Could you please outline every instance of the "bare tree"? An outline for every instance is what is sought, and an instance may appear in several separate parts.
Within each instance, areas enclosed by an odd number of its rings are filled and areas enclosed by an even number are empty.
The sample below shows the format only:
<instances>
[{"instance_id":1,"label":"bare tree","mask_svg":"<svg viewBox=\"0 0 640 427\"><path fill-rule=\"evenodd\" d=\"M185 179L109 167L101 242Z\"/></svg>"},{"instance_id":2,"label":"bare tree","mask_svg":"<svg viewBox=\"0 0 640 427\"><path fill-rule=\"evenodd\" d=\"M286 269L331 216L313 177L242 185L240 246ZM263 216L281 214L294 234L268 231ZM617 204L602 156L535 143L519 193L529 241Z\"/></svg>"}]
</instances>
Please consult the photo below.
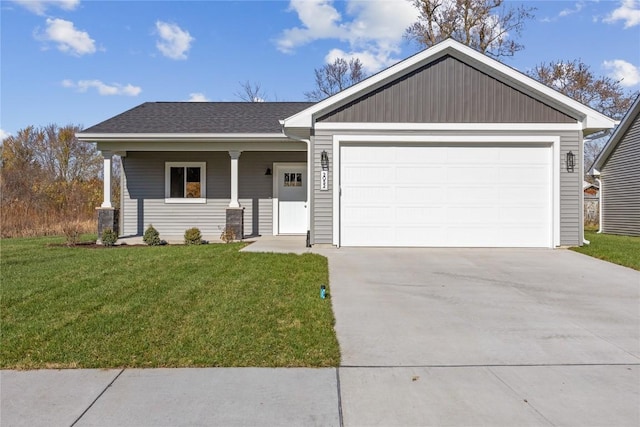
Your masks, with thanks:
<instances>
[{"instance_id":1,"label":"bare tree","mask_svg":"<svg viewBox=\"0 0 640 427\"><path fill-rule=\"evenodd\" d=\"M559 60L554 62L542 63L526 73L531 77L583 104L588 106L601 113L614 119L621 119L629 108L638 93L626 93L622 87L619 81L603 76L595 76L590 69L590 67L580 60ZM604 131L592 135L587 138L584 145L584 172L587 173L598 155L611 131Z\"/></svg>"},{"instance_id":2,"label":"bare tree","mask_svg":"<svg viewBox=\"0 0 640 427\"><path fill-rule=\"evenodd\" d=\"M320 68L315 69L315 79L316 87L314 90L304 93L305 97L310 101L319 101L337 93L350 86L363 80L367 77L363 70L363 66L361 62L358 58L353 58L347 62L344 58L337 58L333 63L327 64Z\"/></svg>"},{"instance_id":3,"label":"bare tree","mask_svg":"<svg viewBox=\"0 0 640 427\"><path fill-rule=\"evenodd\" d=\"M244 82L239 82L241 89L234 94L243 101L248 102L265 102L266 98L267 98L265 92L261 89L261 85L259 82L253 83L248 80Z\"/></svg>"},{"instance_id":4,"label":"bare tree","mask_svg":"<svg viewBox=\"0 0 640 427\"><path fill-rule=\"evenodd\" d=\"M516 7L506 5L504 0L411 0L419 12L418 20L406 29L405 37L416 42L421 46L428 48L448 38L452 38L479 51L495 58L513 55L525 47L517 42L514 36L519 36L527 20L532 19L535 8L522 6Z\"/></svg>"}]
</instances>

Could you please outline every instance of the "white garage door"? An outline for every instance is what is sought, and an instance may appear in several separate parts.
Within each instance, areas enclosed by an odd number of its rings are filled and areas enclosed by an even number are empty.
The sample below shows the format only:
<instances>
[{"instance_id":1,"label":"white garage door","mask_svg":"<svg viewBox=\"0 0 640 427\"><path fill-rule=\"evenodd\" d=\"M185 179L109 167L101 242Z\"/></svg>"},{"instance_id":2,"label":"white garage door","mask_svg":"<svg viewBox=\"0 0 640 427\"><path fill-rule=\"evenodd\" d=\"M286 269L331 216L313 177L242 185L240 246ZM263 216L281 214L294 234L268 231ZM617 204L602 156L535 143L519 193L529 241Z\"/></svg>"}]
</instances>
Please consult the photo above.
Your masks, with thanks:
<instances>
[{"instance_id":1,"label":"white garage door","mask_svg":"<svg viewBox=\"0 0 640 427\"><path fill-rule=\"evenodd\" d=\"M423 246L446 247L552 247L551 147L477 146L347 146L340 147L340 244L344 246Z\"/></svg>"}]
</instances>

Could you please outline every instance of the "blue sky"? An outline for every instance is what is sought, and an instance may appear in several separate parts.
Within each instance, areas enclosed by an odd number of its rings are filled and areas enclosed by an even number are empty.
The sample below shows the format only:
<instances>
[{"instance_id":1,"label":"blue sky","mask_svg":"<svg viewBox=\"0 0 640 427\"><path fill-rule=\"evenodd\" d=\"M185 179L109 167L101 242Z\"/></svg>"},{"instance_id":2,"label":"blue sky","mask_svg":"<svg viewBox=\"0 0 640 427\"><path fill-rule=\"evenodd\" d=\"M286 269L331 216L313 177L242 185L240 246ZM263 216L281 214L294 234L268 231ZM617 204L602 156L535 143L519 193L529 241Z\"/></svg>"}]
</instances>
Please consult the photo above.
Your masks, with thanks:
<instances>
[{"instance_id":1,"label":"blue sky","mask_svg":"<svg viewBox=\"0 0 640 427\"><path fill-rule=\"evenodd\" d=\"M416 12L408 0L331 1L327 0L257 1L115 1L69 0L47 1L25 0L0 0L0 135L4 137L30 125L71 124L91 126L146 101L185 101L189 100L238 101L239 81L259 82L269 101L304 101L304 92L314 89L313 70L338 56L358 55L369 72L376 72L418 51L420 47L403 39L404 30L415 18ZM525 72L543 61L582 59L596 75L607 75L620 80L628 91L640 90L640 1L574 1L533 1L508 3L536 7L535 18L528 22L519 40L526 48L502 62Z\"/></svg>"}]
</instances>

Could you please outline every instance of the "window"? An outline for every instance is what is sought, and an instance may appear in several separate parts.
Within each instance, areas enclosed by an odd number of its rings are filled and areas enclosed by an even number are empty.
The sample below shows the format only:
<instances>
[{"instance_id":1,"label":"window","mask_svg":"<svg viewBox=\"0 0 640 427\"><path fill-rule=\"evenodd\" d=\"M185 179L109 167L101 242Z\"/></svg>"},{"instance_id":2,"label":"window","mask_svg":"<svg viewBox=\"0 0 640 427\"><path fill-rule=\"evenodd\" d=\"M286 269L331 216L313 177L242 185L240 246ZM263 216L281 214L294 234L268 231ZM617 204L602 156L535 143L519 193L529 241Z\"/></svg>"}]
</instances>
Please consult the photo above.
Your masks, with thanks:
<instances>
[{"instance_id":1,"label":"window","mask_svg":"<svg viewBox=\"0 0 640 427\"><path fill-rule=\"evenodd\" d=\"M165 165L165 202L170 203L206 203L206 162L167 162Z\"/></svg>"}]
</instances>

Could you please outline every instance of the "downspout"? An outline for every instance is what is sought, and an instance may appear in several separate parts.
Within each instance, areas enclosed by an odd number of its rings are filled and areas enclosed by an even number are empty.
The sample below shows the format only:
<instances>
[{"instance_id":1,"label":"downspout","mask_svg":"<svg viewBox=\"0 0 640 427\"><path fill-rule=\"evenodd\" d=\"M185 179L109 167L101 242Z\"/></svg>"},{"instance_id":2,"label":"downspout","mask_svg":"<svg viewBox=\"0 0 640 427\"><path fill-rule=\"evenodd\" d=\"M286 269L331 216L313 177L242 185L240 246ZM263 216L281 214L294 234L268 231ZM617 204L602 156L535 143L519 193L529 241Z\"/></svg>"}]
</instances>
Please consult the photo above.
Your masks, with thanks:
<instances>
[{"instance_id":1,"label":"downspout","mask_svg":"<svg viewBox=\"0 0 640 427\"><path fill-rule=\"evenodd\" d=\"M599 225L598 234L602 233L603 217L603 208L602 210L603 202L602 204L603 198L603 186L602 181L600 178L596 178L596 180L599 186L598 192L599 196L598 200L599 212Z\"/></svg>"}]
</instances>

